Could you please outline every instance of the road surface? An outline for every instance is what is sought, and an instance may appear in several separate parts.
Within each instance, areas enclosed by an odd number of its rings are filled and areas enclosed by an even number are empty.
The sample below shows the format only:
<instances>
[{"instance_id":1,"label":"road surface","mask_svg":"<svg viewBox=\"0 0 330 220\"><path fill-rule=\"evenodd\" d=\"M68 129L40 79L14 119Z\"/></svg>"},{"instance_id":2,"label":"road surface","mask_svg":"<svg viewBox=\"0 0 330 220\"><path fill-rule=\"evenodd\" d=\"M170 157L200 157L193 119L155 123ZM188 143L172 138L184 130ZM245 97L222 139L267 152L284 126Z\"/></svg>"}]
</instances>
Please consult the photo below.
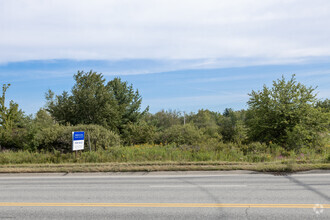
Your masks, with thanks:
<instances>
[{"instance_id":1,"label":"road surface","mask_svg":"<svg viewBox=\"0 0 330 220\"><path fill-rule=\"evenodd\" d=\"M301 174L277 176L269 174L249 174L230 172L205 172L175 173L108 174L54 174L0 175L0 220L5 219L190 219L310 219L330 219L330 173Z\"/></svg>"}]
</instances>

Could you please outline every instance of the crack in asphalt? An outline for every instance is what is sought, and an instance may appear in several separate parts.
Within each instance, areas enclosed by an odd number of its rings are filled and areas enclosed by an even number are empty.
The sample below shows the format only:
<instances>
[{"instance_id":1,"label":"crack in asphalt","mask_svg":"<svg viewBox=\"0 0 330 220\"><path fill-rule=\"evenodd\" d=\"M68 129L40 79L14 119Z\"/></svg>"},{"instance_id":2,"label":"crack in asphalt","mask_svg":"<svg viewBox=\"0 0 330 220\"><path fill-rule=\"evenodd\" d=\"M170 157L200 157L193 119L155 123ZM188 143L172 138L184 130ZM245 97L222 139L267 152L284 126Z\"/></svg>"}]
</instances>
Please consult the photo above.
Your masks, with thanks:
<instances>
[{"instance_id":1,"label":"crack in asphalt","mask_svg":"<svg viewBox=\"0 0 330 220\"><path fill-rule=\"evenodd\" d=\"M249 220L248 211L249 208L250 210L250 206L246 208L245 211L245 215L247 220Z\"/></svg>"}]
</instances>

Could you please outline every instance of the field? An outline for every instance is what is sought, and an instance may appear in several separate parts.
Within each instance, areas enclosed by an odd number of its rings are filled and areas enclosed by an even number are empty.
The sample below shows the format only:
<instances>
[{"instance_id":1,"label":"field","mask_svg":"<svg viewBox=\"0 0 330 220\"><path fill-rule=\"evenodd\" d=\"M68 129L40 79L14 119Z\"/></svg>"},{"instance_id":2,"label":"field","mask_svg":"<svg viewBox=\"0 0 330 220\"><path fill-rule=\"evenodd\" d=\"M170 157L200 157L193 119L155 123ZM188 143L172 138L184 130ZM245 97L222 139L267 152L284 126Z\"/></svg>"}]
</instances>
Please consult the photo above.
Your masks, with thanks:
<instances>
[{"instance_id":1,"label":"field","mask_svg":"<svg viewBox=\"0 0 330 220\"><path fill-rule=\"evenodd\" d=\"M238 147L231 144L221 144L211 147L191 146L185 145L179 146L174 144L166 145L155 145L147 144L141 145L112 147L105 150L78 152L77 156L73 153L63 153L55 150L51 152L5 151L0 153L0 173L17 172L93 172L142 171L205 170L250 170L270 172L291 172L315 169L330 169L330 149L329 145L321 151L302 148L298 154L294 151L287 152L278 147L268 148L261 144L256 143L253 145L245 145Z\"/></svg>"}]
</instances>

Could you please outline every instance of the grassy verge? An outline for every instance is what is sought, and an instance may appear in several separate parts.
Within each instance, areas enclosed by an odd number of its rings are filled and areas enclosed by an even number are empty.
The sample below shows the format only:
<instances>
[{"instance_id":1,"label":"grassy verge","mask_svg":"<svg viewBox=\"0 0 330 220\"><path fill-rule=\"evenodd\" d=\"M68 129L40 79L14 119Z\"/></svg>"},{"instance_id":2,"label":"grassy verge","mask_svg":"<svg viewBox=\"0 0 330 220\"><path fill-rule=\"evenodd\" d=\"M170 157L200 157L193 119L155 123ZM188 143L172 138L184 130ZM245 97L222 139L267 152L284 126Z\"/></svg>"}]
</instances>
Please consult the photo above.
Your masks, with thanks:
<instances>
[{"instance_id":1,"label":"grassy verge","mask_svg":"<svg viewBox=\"0 0 330 220\"><path fill-rule=\"evenodd\" d=\"M71 153L62 153L58 151L37 152L21 151L4 151L0 153L0 173L65 172L121 172L144 171L186 171L219 170L248 170L266 172L293 172L310 170L315 169L330 169L330 152L328 147L321 150L301 149L299 153L293 151L287 152L280 148L270 148L260 144L248 149L228 144L226 145L219 145L212 147L165 145L142 145L114 147L106 150L79 152L78 157Z\"/></svg>"},{"instance_id":2,"label":"grassy verge","mask_svg":"<svg viewBox=\"0 0 330 220\"><path fill-rule=\"evenodd\" d=\"M111 162L122 163L159 161L164 162L170 161L183 162L219 161L236 162L247 162L251 163L264 162L280 162L288 160L298 161L302 163L330 162L330 148L327 147L319 151L312 149L301 149L299 153L292 151L287 152L280 148L270 148L265 145L256 144L248 148L240 147L230 144L220 144L213 147L193 146L184 145L178 146L174 144L170 145L150 145L146 144L144 145L126 146L114 147L104 150L79 152L78 157L71 153L62 153L59 151L32 152L28 151L4 151L0 153L0 164L22 164L26 163L35 164L41 164L45 163L49 164L70 163L107 163Z\"/></svg>"},{"instance_id":3,"label":"grassy verge","mask_svg":"<svg viewBox=\"0 0 330 220\"><path fill-rule=\"evenodd\" d=\"M78 172L132 172L171 171L195 171L236 170L247 170L263 172L294 172L311 170L316 169L330 169L330 163L299 164L297 163L280 163L276 162L262 163L227 162L152 162L148 163L144 162L138 163L84 163L76 164L78 163L58 164L25 164L3 165L0 166L0 173L30 173L63 172L67 173Z\"/></svg>"}]
</instances>

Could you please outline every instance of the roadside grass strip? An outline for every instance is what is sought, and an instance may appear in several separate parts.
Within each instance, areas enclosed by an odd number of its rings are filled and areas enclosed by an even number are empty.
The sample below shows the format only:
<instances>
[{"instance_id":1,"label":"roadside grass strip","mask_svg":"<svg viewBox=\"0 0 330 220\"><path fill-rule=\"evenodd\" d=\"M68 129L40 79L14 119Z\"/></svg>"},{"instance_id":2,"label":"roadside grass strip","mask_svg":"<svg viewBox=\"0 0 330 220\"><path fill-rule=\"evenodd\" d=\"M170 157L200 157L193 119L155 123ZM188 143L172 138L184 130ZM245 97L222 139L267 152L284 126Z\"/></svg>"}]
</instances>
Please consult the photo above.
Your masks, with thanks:
<instances>
[{"instance_id":1,"label":"roadside grass strip","mask_svg":"<svg viewBox=\"0 0 330 220\"><path fill-rule=\"evenodd\" d=\"M62 173L95 172L143 172L166 171L201 171L232 170L246 170L262 172L288 173L318 169L330 169L330 163L326 163L284 164L280 162L257 163L233 162L214 161L212 162L148 162L116 163L81 163L45 164L14 164L0 165L0 173L53 173L57 172Z\"/></svg>"}]
</instances>

